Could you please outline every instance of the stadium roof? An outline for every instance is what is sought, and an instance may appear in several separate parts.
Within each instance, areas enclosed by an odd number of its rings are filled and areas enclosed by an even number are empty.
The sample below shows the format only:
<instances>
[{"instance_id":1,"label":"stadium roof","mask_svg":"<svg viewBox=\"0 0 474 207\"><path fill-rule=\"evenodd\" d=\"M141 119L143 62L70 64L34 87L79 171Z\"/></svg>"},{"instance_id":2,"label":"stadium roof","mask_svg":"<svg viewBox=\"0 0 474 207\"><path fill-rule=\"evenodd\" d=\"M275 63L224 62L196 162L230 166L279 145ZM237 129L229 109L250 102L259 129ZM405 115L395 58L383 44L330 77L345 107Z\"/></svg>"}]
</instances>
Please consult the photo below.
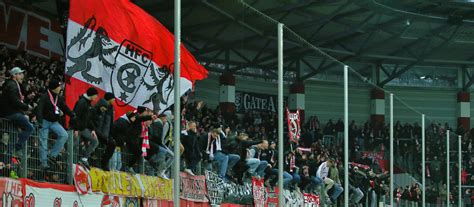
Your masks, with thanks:
<instances>
[{"instance_id":1,"label":"stadium roof","mask_svg":"<svg viewBox=\"0 0 474 207\"><path fill-rule=\"evenodd\" d=\"M274 19L285 24L289 28L314 45L341 61L360 63L356 69L368 76L374 65L387 64L400 65L391 71L383 67L375 67L387 75L387 79L379 81L379 85L383 85L414 67L422 65L455 67L460 68L470 67L474 62L474 55L471 51L474 47L474 4L466 0L433 0L429 1L417 0L316 0L243 0L248 4ZM222 72L228 71L243 75L254 75L247 69L260 70L259 76L270 78L276 77L277 59L276 24L247 8L238 0L182 0L182 38L188 49L211 71ZM285 31L284 51L286 78L294 80L305 80L339 65L329 60L305 44L289 32ZM134 2L154 16L173 32L173 0L135 0ZM39 6L54 13L54 9L49 8L44 1L37 1Z\"/></svg>"}]
</instances>

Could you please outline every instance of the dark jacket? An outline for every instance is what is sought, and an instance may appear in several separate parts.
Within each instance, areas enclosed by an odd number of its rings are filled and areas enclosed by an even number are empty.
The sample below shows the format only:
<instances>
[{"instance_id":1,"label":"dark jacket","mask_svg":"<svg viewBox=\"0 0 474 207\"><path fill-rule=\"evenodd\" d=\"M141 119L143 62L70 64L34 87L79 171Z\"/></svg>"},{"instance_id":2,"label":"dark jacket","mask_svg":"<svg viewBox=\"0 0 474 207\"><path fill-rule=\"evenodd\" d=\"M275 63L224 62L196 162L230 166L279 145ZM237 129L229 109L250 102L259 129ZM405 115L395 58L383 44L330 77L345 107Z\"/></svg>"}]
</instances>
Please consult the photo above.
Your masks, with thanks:
<instances>
[{"instance_id":1,"label":"dark jacket","mask_svg":"<svg viewBox=\"0 0 474 207\"><path fill-rule=\"evenodd\" d=\"M0 97L0 111L1 111L0 115L5 116L6 116L17 113L23 113L29 109L28 105L22 102L21 99L18 86L16 82L12 79L7 79L4 83L2 87L2 93ZM21 89L21 84L20 86L20 91Z\"/></svg>"},{"instance_id":2,"label":"dark jacket","mask_svg":"<svg viewBox=\"0 0 474 207\"><path fill-rule=\"evenodd\" d=\"M155 154L159 152L159 148L160 146L163 147L162 138L163 127L163 123L160 121L155 121L150 125L149 130L149 140L150 148L147 152L147 159L149 159Z\"/></svg>"},{"instance_id":3,"label":"dark jacket","mask_svg":"<svg viewBox=\"0 0 474 207\"><path fill-rule=\"evenodd\" d=\"M93 132L96 128L95 123L93 119L93 115L94 111L90 100L86 99L83 95L81 95L75 105L73 111L76 115L75 119L71 119L70 124L73 130L75 130L80 131L85 129L89 129Z\"/></svg>"},{"instance_id":4,"label":"dark jacket","mask_svg":"<svg viewBox=\"0 0 474 207\"><path fill-rule=\"evenodd\" d=\"M124 140L127 144L128 147L136 147L141 149L142 143L141 133L142 131L142 122L152 120L152 116L143 116L137 115L135 121L131 123L131 125L130 136L128 137Z\"/></svg>"},{"instance_id":5,"label":"dark jacket","mask_svg":"<svg viewBox=\"0 0 474 207\"><path fill-rule=\"evenodd\" d=\"M185 131L187 132L182 134L183 140L182 138L182 143L184 147L184 156L186 160L199 160L202 158L201 153L199 142L199 138L195 132L191 131Z\"/></svg>"},{"instance_id":6,"label":"dark jacket","mask_svg":"<svg viewBox=\"0 0 474 207\"><path fill-rule=\"evenodd\" d=\"M114 114L115 112L113 106L110 104L104 99L100 99L94 107L94 111L93 115L95 116L94 119L96 128L96 132L99 139L107 141L110 137L113 126L114 120ZM103 112L99 109L102 107L106 107L108 109L104 112Z\"/></svg>"},{"instance_id":7,"label":"dark jacket","mask_svg":"<svg viewBox=\"0 0 474 207\"><path fill-rule=\"evenodd\" d=\"M237 139L237 147L236 152L239 152L240 157L240 161L246 162L245 161L247 157L247 149L252 146L255 145L262 143L262 140L251 141L249 140L241 140Z\"/></svg>"},{"instance_id":8,"label":"dark jacket","mask_svg":"<svg viewBox=\"0 0 474 207\"><path fill-rule=\"evenodd\" d=\"M115 140L116 146L123 147L126 139L130 138L132 135L131 133L132 129L132 125L128 118L126 116L122 116L113 123L112 134L113 139Z\"/></svg>"},{"instance_id":9,"label":"dark jacket","mask_svg":"<svg viewBox=\"0 0 474 207\"><path fill-rule=\"evenodd\" d=\"M38 104L37 111L37 117L38 123L42 124L42 120L45 120L51 122L56 122L60 120L60 114L56 114L55 108L53 104L50 99L48 92L45 92L41 97ZM74 117L72 112L66 104L63 97L51 92L52 97L53 95L53 100L57 100L57 107L63 112L71 117Z\"/></svg>"}]
</instances>

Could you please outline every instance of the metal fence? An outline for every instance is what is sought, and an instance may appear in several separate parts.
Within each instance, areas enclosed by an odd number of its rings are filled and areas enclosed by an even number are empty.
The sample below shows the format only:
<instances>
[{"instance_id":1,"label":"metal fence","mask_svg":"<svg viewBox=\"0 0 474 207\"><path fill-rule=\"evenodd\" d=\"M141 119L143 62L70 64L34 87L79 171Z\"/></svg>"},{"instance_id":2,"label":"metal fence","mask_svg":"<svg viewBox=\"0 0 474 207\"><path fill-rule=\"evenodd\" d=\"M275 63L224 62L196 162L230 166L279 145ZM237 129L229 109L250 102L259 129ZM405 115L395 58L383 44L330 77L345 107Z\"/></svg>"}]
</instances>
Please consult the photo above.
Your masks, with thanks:
<instances>
[{"instance_id":1,"label":"metal fence","mask_svg":"<svg viewBox=\"0 0 474 207\"><path fill-rule=\"evenodd\" d=\"M0 162L4 164L0 168L0 177L14 177L27 178L39 181L45 181L55 183L72 184L74 171L73 167L73 163L77 163L80 154L87 143L82 140L76 140L80 138L74 138L72 131L68 131L68 141L58 157L57 163L46 170L42 169L39 157L39 128L35 127L33 134L28 140L24 149L24 153L25 157L15 160L12 155L13 149L18 139L18 134L21 130L9 121L5 119L0 118ZM101 162L105 147L105 143L101 143L95 151L89 161L92 167L101 167ZM56 135L50 131L48 141L48 150L52 147L56 140ZM121 152L122 165L124 166L127 160L133 159L129 153ZM147 163L142 159L136 172L144 173Z\"/></svg>"}]
</instances>

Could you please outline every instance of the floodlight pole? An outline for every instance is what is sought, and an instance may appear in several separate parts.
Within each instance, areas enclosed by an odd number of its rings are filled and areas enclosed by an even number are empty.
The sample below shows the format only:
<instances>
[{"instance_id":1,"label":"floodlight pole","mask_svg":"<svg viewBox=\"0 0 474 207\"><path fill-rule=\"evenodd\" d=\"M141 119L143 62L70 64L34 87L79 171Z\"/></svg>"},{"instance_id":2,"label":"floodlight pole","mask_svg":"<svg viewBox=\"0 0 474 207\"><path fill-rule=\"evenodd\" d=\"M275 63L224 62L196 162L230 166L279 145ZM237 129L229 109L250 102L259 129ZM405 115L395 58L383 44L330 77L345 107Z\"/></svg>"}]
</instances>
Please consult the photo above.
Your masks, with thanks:
<instances>
[{"instance_id":1,"label":"floodlight pole","mask_svg":"<svg viewBox=\"0 0 474 207\"><path fill-rule=\"evenodd\" d=\"M461 190L462 184L461 174L462 172L462 137L461 135L458 135L458 206L461 207L462 205L462 188Z\"/></svg>"}]
</instances>

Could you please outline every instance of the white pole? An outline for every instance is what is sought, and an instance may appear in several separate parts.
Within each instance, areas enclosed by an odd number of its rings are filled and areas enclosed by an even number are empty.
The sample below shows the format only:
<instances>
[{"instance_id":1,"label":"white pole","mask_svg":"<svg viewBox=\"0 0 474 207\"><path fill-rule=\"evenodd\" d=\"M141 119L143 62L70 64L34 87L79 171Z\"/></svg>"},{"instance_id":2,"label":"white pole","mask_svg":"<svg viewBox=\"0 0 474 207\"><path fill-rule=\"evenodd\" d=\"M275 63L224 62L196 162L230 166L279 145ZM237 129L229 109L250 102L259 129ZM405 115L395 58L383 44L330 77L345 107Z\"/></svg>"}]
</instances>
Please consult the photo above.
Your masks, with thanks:
<instances>
[{"instance_id":1,"label":"white pole","mask_svg":"<svg viewBox=\"0 0 474 207\"><path fill-rule=\"evenodd\" d=\"M283 155L284 151L283 132L283 74L283 24L279 22L278 27L278 182L279 192L278 198L279 198L278 202L281 207L285 206L285 199L283 193L283 161L284 157Z\"/></svg>"},{"instance_id":2,"label":"white pole","mask_svg":"<svg viewBox=\"0 0 474 207\"><path fill-rule=\"evenodd\" d=\"M349 101L348 92L348 67L346 64L344 67L344 206L347 207L349 206L349 170L348 172L349 164L349 137L348 130L349 122L348 99Z\"/></svg>"},{"instance_id":3,"label":"white pole","mask_svg":"<svg viewBox=\"0 0 474 207\"><path fill-rule=\"evenodd\" d=\"M462 185L461 181L462 165L462 136L460 135L458 135L458 206L461 207L462 205L462 188L461 190Z\"/></svg>"},{"instance_id":4,"label":"white pole","mask_svg":"<svg viewBox=\"0 0 474 207\"><path fill-rule=\"evenodd\" d=\"M422 142L422 207L425 207L426 197L426 175L426 170L425 168L426 164L425 149L425 116L426 115L422 114L421 134Z\"/></svg>"},{"instance_id":5,"label":"white pole","mask_svg":"<svg viewBox=\"0 0 474 207\"><path fill-rule=\"evenodd\" d=\"M394 126L393 121L394 123L393 106L393 93L391 93L390 96L390 141L389 139L390 145L390 188L389 192L390 206L394 206L393 204L393 200L394 180L394 151Z\"/></svg>"},{"instance_id":6,"label":"white pole","mask_svg":"<svg viewBox=\"0 0 474 207\"><path fill-rule=\"evenodd\" d=\"M449 173L450 165L450 145L449 141L450 135L450 130L447 130L446 138L447 142L447 154L446 152L447 162L446 168L447 176L446 180L447 190L447 207L449 207L450 201L450 171Z\"/></svg>"},{"instance_id":7,"label":"white pole","mask_svg":"<svg viewBox=\"0 0 474 207\"><path fill-rule=\"evenodd\" d=\"M179 178L180 170L180 119L181 121L180 114L180 76L180 47L181 25L181 0L174 0L174 35L175 39L174 58L174 138L175 136L174 145L174 169L173 173L174 177L173 188L173 207L180 207L180 176Z\"/></svg>"}]
</instances>

